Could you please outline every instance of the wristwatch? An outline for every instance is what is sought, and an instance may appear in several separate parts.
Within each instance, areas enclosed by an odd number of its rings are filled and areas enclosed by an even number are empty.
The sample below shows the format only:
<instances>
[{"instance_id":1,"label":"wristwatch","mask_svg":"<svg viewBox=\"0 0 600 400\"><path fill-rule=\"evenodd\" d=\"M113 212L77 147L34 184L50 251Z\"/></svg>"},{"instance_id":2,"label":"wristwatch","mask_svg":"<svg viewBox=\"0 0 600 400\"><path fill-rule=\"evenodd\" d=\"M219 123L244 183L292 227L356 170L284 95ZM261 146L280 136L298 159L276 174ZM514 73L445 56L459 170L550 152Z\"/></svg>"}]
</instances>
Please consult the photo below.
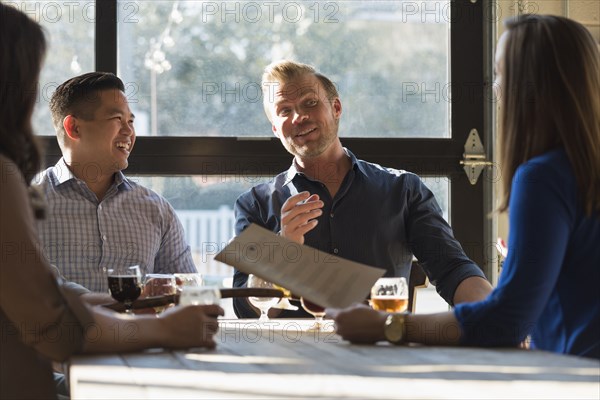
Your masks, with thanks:
<instances>
[{"instance_id":1,"label":"wristwatch","mask_svg":"<svg viewBox=\"0 0 600 400\"><path fill-rule=\"evenodd\" d=\"M396 345L403 344L406 340L406 319L407 313L402 313L398 314L389 314L385 322L384 329L384 335L386 340L391 343Z\"/></svg>"}]
</instances>

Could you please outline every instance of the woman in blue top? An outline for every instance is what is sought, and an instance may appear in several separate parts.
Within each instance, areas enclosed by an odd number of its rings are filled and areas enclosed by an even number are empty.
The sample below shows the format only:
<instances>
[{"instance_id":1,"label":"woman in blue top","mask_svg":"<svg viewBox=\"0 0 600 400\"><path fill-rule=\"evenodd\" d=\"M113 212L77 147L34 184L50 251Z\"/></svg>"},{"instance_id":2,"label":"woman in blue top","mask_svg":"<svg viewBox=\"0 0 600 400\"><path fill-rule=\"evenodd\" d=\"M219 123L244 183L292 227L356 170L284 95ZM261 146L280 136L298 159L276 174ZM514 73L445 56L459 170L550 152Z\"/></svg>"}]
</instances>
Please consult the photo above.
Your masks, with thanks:
<instances>
[{"instance_id":1,"label":"woman in blue top","mask_svg":"<svg viewBox=\"0 0 600 400\"><path fill-rule=\"evenodd\" d=\"M395 343L414 342L437 345L494 346L517 346L530 334L532 348L596 358L600 358L600 298L597 291L600 280L600 72L598 46L583 25L558 16L526 15L506 22L507 30L499 40L496 56L496 85L501 103L501 152L504 192L500 211L510 210L509 252L497 287L484 301L457 305L453 312L425 315L390 315L361 306L333 313L339 334L350 341L364 343L387 339Z\"/></svg>"}]
</instances>

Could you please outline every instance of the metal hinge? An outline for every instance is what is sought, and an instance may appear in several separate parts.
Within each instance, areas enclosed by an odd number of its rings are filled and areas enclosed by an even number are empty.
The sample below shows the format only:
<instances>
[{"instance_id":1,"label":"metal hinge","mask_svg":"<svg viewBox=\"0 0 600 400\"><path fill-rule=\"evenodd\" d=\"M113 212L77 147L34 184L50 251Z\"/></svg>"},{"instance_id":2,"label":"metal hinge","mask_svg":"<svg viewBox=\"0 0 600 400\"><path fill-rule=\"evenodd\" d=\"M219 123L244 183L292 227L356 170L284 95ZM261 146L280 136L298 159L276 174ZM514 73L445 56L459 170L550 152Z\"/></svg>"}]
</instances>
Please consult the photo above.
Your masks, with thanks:
<instances>
[{"instance_id":1,"label":"metal hinge","mask_svg":"<svg viewBox=\"0 0 600 400\"><path fill-rule=\"evenodd\" d=\"M477 130L473 128L470 132L464 147L465 151L463 155L463 159L459 163L465 167L463 167L471 184L475 185L484 167L493 165L493 163L487 160L483 146Z\"/></svg>"}]
</instances>

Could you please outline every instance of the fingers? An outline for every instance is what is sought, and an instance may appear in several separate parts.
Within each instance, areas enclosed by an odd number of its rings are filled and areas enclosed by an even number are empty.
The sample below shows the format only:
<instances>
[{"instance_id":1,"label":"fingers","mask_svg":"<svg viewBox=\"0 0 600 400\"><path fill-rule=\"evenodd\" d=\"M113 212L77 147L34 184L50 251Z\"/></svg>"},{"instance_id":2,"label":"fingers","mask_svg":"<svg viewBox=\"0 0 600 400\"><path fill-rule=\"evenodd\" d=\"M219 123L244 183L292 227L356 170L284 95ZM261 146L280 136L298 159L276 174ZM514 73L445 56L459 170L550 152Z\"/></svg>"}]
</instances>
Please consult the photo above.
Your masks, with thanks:
<instances>
[{"instance_id":1,"label":"fingers","mask_svg":"<svg viewBox=\"0 0 600 400\"><path fill-rule=\"evenodd\" d=\"M197 305L193 306L189 306L190 311L197 320L195 324L200 330L203 337L210 339L218 330L218 322L217 317L224 315L224 311L219 305Z\"/></svg>"},{"instance_id":2,"label":"fingers","mask_svg":"<svg viewBox=\"0 0 600 400\"><path fill-rule=\"evenodd\" d=\"M303 218L309 219L308 221L304 222L300 219L293 221L284 228L282 228L282 235L290 239L298 241L294 238L302 238L301 243L303 245L303 236L310 231L315 228L318 224L318 220L316 219L321 213L314 215L307 215ZM299 223L301 225L292 225L295 223Z\"/></svg>"},{"instance_id":3,"label":"fingers","mask_svg":"<svg viewBox=\"0 0 600 400\"><path fill-rule=\"evenodd\" d=\"M218 332L219 326L217 316L224 315L224 310L217 305L197 305L195 306L186 306L181 310L185 316L185 326L188 331L184 333L191 342L191 346L199 346L213 348L217 345L212 337ZM183 333L179 335L182 346L185 341L182 337ZM189 344L183 347L189 347Z\"/></svg>"},{"instance_id":4,"label":"fingers","mask_svg":"<svg viewBox=\"0 0 600 400\"><path fill-rule=\"evenodd\" d=\"M325 313L326 313L325 318L332 319L336 320L338 316L342 309L334 308L326 308Z\"/></svg>"},{"instance_id":5,"label":"fingers","mask_svg":"<svg viewBox=\"0 0 600 400\"><path fill-rule=\"evenodd\" d=\"M387 315L374 310L362 304L356 304L346 309L340 310L331 310L336 327L336 333L344 339L354 343L374 343L382 339L383 326Z\"/></svg>"},{"instance_id":6,"label":"fingers","mask_svg":"<svg viewBox=\"0 0 600 400\"><path fill-rule=\"evenodd\" d=\"M205 320L200 324L201 330L201 332L202 336L208 339L212 338L218 331L219 327L217 320L209 317L210 318Z\"/></svg>"},{"instance_id":7,"label":"fingers","mask_svg":"<svg viewBox=\"0 0 600 400\"><path fill-rule=\"evenodd\" d=\"M224 309L217 305L212 304L214 305L205 305L197 306L207 315L215 318L218 316L223 316L224 314Z\"/></svg>"},{"instance_id":8,"label":"fingers","mask_svg":"<svg viewBox=\"0 0 600 400\"><path fill-rule=\"evenodd\" d=\"M204 305L202 306L197 306L203 311L204 315L203 321L201 325L205 333L211 337L218 331L219 327L217 317L224 315L224 310L220 306L214 305Z\"/></svg>"},{"instance_id":9,"label":"fingers","mask_svg":"<svg viewBox=\"0 0 600 400\"><path fill-rule=\"evenodd\" d=\"M319 198L317 194L310 195L310 192L302 192L298 194L293 196L292 196L285 201L283 205L281 210L282 214L289 213L293 211L292 215L307 212L318 208L322 208L324 204Z\"/></svg>"},{"instance_id":10,"label":"fingers","mask_svg":"<svg viewBox=\"0 0 600 400\"><path fill-rule=\"evenodd\" d=\"M308 192L301 192L289 198L283 205L281 211L281 234L285 237L303 244L305 234L314 228L318 223L317 218L323 213L322 208L324 204L315 193L312 195Z\"/></svg>"},{"instance_id":11,"label":"fingers","mask_svg":"<svg viewBox=\"0 0 600 400\"><path fill-rule=\"evenodd\" d=\"M359 310L371 310L371 308L361 303L353 303L352 305L346 308L342 309L338 309L332 308L326 310L332 313L332 319L342 318L346 318Z\"/></svg>"},{"instance_id":12,"label":"fingers","mask_svg":"<svg viewBox=\"0 0 600 400\"><path fill-rule=\"evenodd\" d=\"M292 196L285 201L281 210L283 214L283 212L287 212L294 208L298 203L303 203L307 201L309 197L311 197L310 193L308 191L304 191ZM318 196L316 195L311 195L314 196Z\"/></svg>"}]
</instances>

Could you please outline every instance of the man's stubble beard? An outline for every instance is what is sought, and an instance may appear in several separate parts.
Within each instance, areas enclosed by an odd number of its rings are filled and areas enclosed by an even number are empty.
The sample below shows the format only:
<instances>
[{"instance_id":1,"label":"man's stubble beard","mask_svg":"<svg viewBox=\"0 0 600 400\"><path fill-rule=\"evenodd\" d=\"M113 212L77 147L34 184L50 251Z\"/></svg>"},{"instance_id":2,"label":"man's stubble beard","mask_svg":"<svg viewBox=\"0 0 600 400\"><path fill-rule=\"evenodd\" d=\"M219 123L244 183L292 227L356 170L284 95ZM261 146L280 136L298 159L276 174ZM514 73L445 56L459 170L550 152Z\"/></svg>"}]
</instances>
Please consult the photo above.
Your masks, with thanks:
<instances>
[{"instance_id":1,"label":"man's stubble beard","mask_svg":"<svg viewBox=\"0 0 600 400\"><path fill-rule=\"evenodd\" d=\"M322 154L334 143L338 136L339 118L335 120L335 126L333 132L328 133L325 135L321 135L316 142L308 143L309 146L304 146L300 147L295 144L292 139L284 141L286 150L293 155L302 158L316 158ZM311 149L311 145L315 145L315 147ZM320 131L322 127L318 127Z\"/></svg>"}]
</instances>

